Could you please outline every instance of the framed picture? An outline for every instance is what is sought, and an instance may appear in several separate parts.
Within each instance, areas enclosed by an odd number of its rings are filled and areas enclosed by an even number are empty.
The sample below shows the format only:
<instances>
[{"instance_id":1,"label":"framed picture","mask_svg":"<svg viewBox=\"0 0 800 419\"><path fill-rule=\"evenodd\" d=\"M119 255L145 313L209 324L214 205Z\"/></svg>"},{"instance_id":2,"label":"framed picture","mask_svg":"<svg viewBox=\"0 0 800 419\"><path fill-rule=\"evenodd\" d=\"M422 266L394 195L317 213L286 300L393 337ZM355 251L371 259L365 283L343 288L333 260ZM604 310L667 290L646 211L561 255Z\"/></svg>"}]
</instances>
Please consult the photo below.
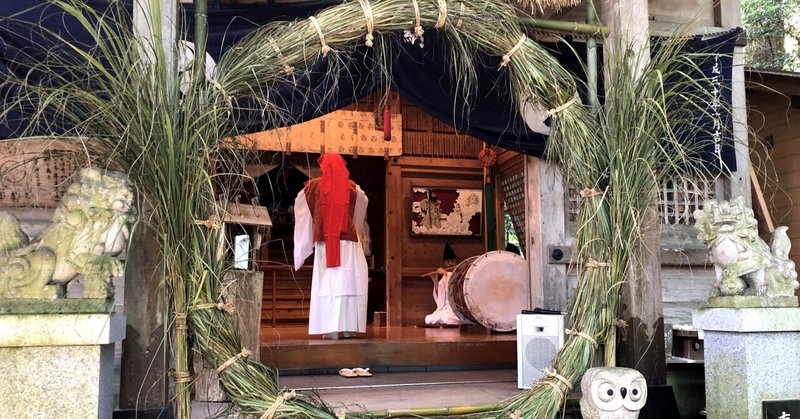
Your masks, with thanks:
<instances>
[{"instance_id":1,"label":"framed picture","mask_svg":"<svg viewBox=\"0 0 800 419\"><path fill-rule=\"evenodd\" d=\"M481 189L422 187L414 186L412 190L412 214L411 226L413 235L481 236L482 232L483 191Z\"/></svg>"}]
</instances>

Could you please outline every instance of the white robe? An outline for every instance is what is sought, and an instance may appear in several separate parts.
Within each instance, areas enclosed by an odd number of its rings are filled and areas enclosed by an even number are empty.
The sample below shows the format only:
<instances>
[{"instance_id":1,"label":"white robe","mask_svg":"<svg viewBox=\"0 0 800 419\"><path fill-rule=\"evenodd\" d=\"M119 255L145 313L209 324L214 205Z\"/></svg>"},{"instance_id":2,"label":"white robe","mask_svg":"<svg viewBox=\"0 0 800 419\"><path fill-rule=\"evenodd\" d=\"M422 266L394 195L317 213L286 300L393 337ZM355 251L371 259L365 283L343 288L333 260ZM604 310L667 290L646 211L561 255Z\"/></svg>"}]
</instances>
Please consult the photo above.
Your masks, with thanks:
<instances>
[{"instance_id":1,"label":"white robe","mask_svg":"<svg viewBox=\"0 0 800 419\"><path fill-rule=\"evenodd\" d=\"M449 296L449 281L452 275L452 272L446 272L433 289L433 297L438 308L432 313L425 316L425 324L442 324L457 325L461 323L458 317L454 312L449 304L448 294Z\"/></svg>"},{"instance_id":2,"label":"white robe","mask_svg":"<svg viewBox=\"0 0 800 419\"><path fill-rule=\"evenodd\" d=\"M314 242L313 234L314 222L303 190L296 197L294 209L295 222L294 239L294 266L297 271L309 255L315 253L313 268L312 285L310 300L309 334L324 334L334 332L366 332L368 277L368 268L363 249L360 243L347 240L340 240L340 266L331 268L326 266L325 241ZM364 223L368 201L366 195L360 188L356 187L357 197L353 218L359 238L363 235L362 227Z\"/></svg>"}]
</instances>

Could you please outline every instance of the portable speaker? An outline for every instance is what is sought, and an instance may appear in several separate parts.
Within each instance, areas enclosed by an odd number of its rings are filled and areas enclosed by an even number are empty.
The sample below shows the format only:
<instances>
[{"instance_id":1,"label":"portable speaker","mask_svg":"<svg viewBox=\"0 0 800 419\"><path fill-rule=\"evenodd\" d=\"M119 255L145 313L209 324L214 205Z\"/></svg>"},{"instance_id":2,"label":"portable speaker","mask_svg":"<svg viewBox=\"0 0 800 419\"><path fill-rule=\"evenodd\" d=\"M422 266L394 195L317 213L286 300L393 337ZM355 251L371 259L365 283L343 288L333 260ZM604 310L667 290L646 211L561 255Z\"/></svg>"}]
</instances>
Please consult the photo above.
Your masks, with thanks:
<instances>
[{"instance_id":1,"label":"portable speaker","mask_svg":"<svg viewBox=\"0 0 800 419\"><path fill-rule=\"evenodd\" d=\"M518 388L527 390L536 381L540 380L544 375L543 370L551 365L553 359L564 343L564 316L551 314L519 314L517 318L517 354Z\"/></svg>"}]
</instances>

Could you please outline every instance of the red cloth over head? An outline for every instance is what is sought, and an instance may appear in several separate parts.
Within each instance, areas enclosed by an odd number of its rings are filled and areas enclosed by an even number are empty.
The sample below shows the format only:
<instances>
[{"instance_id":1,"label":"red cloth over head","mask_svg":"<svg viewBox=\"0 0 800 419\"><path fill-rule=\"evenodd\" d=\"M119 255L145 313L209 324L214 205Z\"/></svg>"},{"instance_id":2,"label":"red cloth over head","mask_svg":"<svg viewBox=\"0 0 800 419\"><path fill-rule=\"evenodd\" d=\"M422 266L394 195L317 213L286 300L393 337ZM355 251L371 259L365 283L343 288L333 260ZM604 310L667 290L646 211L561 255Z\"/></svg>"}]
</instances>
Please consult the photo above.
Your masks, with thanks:
<instances>
[{"instance_id":1,"label":"red cloth over head","mask_svg":"<svg viewBox=\"0 0 800 419\"><path fill-rule=\"evenodd\" d=\"M326 252L326 267L337 267L341 265L340 256L340 235L348 230L350 190L349 172L346 167L345 160L337 153L325 153L317 160L322 172L320 187L320 200L324 229L324 237Z\"/></svg>"}]
</instances>

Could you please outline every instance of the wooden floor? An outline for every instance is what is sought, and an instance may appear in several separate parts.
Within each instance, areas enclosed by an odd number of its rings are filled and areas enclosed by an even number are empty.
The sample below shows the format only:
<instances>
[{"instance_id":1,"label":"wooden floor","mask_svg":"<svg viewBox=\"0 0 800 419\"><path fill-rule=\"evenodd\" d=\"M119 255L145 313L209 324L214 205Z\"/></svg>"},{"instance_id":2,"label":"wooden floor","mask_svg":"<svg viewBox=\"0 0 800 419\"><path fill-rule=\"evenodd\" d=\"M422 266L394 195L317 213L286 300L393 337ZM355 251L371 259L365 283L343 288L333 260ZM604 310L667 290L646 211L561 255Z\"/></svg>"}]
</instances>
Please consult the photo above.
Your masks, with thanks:
<instances>
[{"instance_id":1,"label":"wooden floor","mask_svg":"<svg viewBox=\"0 0 800 419\"><path fill-rule=\"evenodd\" d=\"M283 372L310 373L324 373L335 372L344 367L368 367L385 371L418 371L465 368L512 368L516 362L516 335L512 333L490 333L479 327L441 329L437 328L395 327L369 327L366 334L360 334L354 339L323 340L320 335L308 336L306 326L292 327L261 327L261 360L264 364L278 368Z\"/></svg>"}]
</instances>

